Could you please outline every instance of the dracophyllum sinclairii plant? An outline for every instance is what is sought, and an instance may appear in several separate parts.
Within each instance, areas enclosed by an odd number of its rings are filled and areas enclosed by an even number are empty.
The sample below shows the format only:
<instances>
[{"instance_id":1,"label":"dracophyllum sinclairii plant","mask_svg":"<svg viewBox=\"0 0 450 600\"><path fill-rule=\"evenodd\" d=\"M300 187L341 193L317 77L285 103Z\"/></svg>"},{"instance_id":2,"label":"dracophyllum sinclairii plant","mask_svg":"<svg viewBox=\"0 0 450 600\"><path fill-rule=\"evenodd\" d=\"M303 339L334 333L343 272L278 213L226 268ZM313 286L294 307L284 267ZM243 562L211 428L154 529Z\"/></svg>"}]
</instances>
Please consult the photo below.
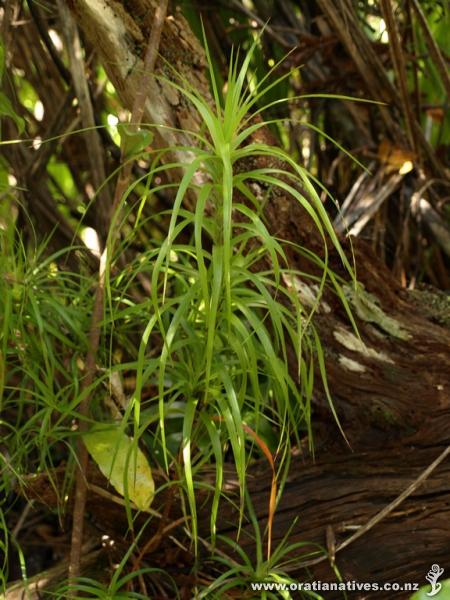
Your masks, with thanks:
<instances>
[{"instance_id":1,"label":"dracophyllum sinclairii plant","mask_svg":"<svg viewBox=\"0 0 450 600\"><path fill-rule=\"evenodd\" d=\"M151 296L152 312L141 341L137 364L136 390L133 399L135 423L141 423L141 431L151 423L157 423L161 450L166 468L176 454L182 458L182 474L192 520L192 539L198 539L196 489L203 485L197 474L206 461L215 462L215 483L210 526L214 535L226 454L232 455L238 478L243 506L246 467L259 438L271 442L271 450L283 466L292 439L299 439L299 430L311 436L310 423L315 359L334 415L334 409L327 386L323 349L311 319L328 279L345 303L337 279L329 269L327 242L331 242L352 277L352 268L343 252L309 174L280 148L252 141L252 135L267 123L253 119L264 109L255 107L274 84L267 83L267 76L258 82L251 80L250 65L257 40L239 66L238 56L232 57L226 92L222 101L209 53L206 49L212 80L212 103L184 80L176 79L169 81L197 110L204 125L200 132L192 134L197 146L176 149L186 153L190 161L185 164L153 165L148 181L164 168L183 167L183 176L177 188L166 239L159 248L145 255L151 274ZM295 277L309 278L289 268L283 243L269 232L262 216L261 204L251 186L255 180L263 184L268 194L277 189L302 206L323 239L323 257L311 258L322 265L322 277L316 278L314 306L303 306L291 281ZM166 430L168 421L175 411L182 420L178 446L170 447ZM148 361L149 340L156 332L163 337L161 355ZM260 157L271 157L278 166L236 169L236 164L253 164ZM155 382L158 392L151 402L142 405L142 389L150 381ZM191 212L182 207L185 197L193 194L196 198L195 209ZM288 347L296 353L297 372L288 369ZM269 265L263 270L255 270L256 263ZM255 434L252 441L246 434L250 427ZM157 189L148 187L149 195Z\"/></svg>"}]
</instances>

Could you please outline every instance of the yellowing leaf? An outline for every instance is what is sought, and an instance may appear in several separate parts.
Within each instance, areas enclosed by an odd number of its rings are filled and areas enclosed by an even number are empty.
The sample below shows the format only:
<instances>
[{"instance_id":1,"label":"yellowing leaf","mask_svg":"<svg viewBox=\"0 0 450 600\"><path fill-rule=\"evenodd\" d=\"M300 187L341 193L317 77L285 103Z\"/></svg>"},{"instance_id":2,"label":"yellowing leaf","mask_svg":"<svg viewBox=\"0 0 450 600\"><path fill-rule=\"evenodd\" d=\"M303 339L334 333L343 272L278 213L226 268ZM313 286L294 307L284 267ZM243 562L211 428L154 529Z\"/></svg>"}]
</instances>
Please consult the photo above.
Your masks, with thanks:
<instances>
[{"instance_id":1,"label":"yellowing leaf","mask_svg":"<svg viewBox=\"0 0 450 600\"><path fill-rule=\"evenodd\" d=\"M135 442L116 426L112 426L107 429L96 429L84 435L83 440L89 453L97 464L103 474L120 494L127 497L141 510L147 510L150 506L154 496L154 484L151 469L145 456L140 449L136 447Z\"/></svg>"},{"instance_id":2,"label":"yellowing leaf","mask_svg":"<svg viewBox=\"0 0 450 600\"><path fill-rule=\"evenodd\" d=\"M385 164L385 169L389 172L397 171L401 174L405 174L411 171L414 167L414 161L416 157L414 153L410 151L392 144L385 138L380 144L378 150L378 156L381 162Z\"/></svg>"}]
</instances>

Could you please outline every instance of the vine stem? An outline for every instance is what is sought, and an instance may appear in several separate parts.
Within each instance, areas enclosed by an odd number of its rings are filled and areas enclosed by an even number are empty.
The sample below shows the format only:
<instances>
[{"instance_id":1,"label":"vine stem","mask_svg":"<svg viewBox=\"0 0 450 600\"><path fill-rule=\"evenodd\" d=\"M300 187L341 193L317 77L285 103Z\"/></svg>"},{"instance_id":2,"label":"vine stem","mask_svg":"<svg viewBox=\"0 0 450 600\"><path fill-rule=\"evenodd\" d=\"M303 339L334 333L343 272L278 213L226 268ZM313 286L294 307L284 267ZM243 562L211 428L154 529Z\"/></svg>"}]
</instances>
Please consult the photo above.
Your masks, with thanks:
<instances>
[{"instance_id":1,"label":"vine stem","mask_svg":"<svg viewBox=\"0 0 450 600\"><path fill-rule=\"evenodd\" d=\"M109 216L109 239L101 256L89 336L89 347L86 355L85 366L86 373L82 383L82 389L85 394L79 405L79 436L76 449L77 463L70 556L69 563L69 583L73 584L80 573L81 556L84 526L84 519L87 491L87 473L89 458L87 450L83 442L82 436L87 430L91 393L89 389L93 382L96 371L96 356L99 345L101 329L100 325L104 310L105 284L106 269L114 249L117 232L112 230L111 225L115 215L119 208L123 195L127 188L132 172L132 160L124 161L124 147L122 143L122 159L123 165L116 184L114 196ZM156 9L143 64L143 73L140 90L136 97L133 105L129 127L132 132L137 132L143 116L158 53L161 35L167 12L168 0L162 0ZM72 588L69 597L74 598L77 592Z\"/></svg>"}]
</instances>

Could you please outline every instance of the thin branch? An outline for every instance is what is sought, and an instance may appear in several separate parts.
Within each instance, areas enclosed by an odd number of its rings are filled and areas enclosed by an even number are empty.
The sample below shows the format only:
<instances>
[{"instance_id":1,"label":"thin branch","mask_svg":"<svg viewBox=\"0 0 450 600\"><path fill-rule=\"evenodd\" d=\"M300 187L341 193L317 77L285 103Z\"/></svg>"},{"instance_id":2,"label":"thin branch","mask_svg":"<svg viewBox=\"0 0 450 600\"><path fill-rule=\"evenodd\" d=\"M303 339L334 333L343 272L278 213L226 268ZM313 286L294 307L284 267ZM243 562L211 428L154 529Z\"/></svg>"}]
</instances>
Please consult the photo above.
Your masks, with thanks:
<instances>
[{"instance_id":1,"label":"thin branch","mask_svg":"<svg viewBox=\"0 0 450 600\"><path fill-rule=\"evenodd\" d=\"M95 117L87 80L85 73L85 64L83 58L82 49L77 26L65 0L58 0L58 7L63 31L69 56L70 70L80 109L81 120L88 149L88 154L94 187L97 191L100 205L97 204L96 217L98 233L103 244L108 233L109 223L108 217L110 201L107 186L105 186L106 174L104 159L104 153L102 148L99 134L96 128Z\"/></svg>"},{"instance_id":2,"label":"thin branch","mask_svg":"<svg viewBox=\"0 0 450 600\"><path fill-rule=\"evenodd\" d=\"M43 42L61 76L68 86L71 84L71 78L70 73L62 61L51 39L46 26L36 5L35 0L27 0L28 7L31 15Z\"/></svg>"},{"instance_id":3,"label":"thin branch","mask_svg":"<svg viewBox=\"0 0 450 600\"><path fill-rule=\"evenodd\" d=\"M444 450L402 493L395 499L370 519L364 526L357 530L354 534L337 546L336 552L340 551L345 548L366 533L387 516L394 510L424 482L439 465L450 453L450 446L447 446Z\"/></svg>"},{"instance_id":4,"label":"thin branch","mask_svg":"<svg viewBox=\"0 0 450 600\"><path fill-rule=\"evenodd\" d=\"M238 10L259 25L259 27L264 28L268 35L271 37L283 47L291 49L294 45L284 39L283 36L279 35L276 30L267 23L262 20L256 13L252 11L246 6L242 3L237 0L232 0L232 5Z\"/></svg>"},{"instance_id":5,"label":"thin branch","mask_svg":"<svg viewBox=\"0 0 450 600\"><path fill-rule=\"evenodd\" d=\"M412 0L412 5L416 13L428 47L433 61L441 77L441 80L446 90L447 97L450 98L450 77L448 69L439 47L438 46L435 41L432 33L430 30L425 16L420 5L417 0Z\"/></svg>"},{"instance_id":6,"label":"thin branch","mask_svg":"<svg viewBox=\"0 0 450 600\"><path fill-rule=\"evenodd\" d=\"M65 558L49 569L41 572L29 578L25 581L23 579L9 584L6 594L0 597L10 600L26 599L27 600L41 600L46 589L51 584L56 585L63 578L67 570L67 558ZM96 549L97 543L89 542L83 546L83 554L81 562L84 567L97 563L102 552L102 548Z\"/></svg>"},{"instance_id":7,"label":"thin branch","mask_svg":"<svg viewBox=\"0 0 450 600\"><path fill-rule=\"evenodd\" d=\"M141 81L141 86L136 95L132 109L129 130L131 134L137 132L144 113L146 99L148 95L155 65L158 52L160 38L167 10L168 0L163 0L156 10L152 28L144 59L144 64L143 75ZM127 161L124 165L119 176L117 183L110 217L112 219L119 205L121 199L127 187L132 171L133 161ZM122 160L125 159L122 146Z\"/></svg>"},{"instance_id":8,"label":"thin branch","mask_svg":"<svg viewBox=\"0 0 450 600\"><path fill-rule=\"evenodd\" d=\"M408 89L406 68L403 51L401 46L399 34L392 7L392 0L380 0L383 16L385 20L390 42L389 47L393 64L400 90L400 101L402 110L404 114L406 128L408 139L412 149L418 154L421 149L438 176L445 179L445 173L443 168L436 156L436 154L426 138L420 125L415 118L412 109Z\"/></svg>"},{"instance_id":9,"label":"thin branch","mask_svg":"<svg viewBox=\"0 0 450 600\"><path fill-rule=\"evenodd\" d=\"M82 546L87 487L86 476L88 460L88 453L80 435L78 440L77 453L79 463L76 477L71 546L69 569L69 578L72 582L80 573L81 550ZM167 10L168 0L163 0L155 12L154 20L144 60L144 75L142 79L140 93L136 95L131 117L131 128L137 131L144 112L145 104L149 91ZM116 234L112 233L110 228L111 242L107 243L100 259L99 273L89 337L89 348L86 358L86 375L83 381L83 389L87 389L92 384L96 370L95 361L100 338L100 323L102 318L104 307L105 272L109 254L113 251ZM127 161L117 181L112 208L110 215L110 223L119 206L132 172L132 161ZM81 435L86 429L89 412L90 395L87 394L80 403L79 412L81 418L79 425Z\"/></svg>"},{"instance_id":10,"label":"thin branch","mask_svg":"<svg viewBox=\"0 0 450 600\"><path fill-rule=\"evenodd\" d=\"M20 3L16 0L6 3L4 10L1 25L1 33L6 60L7 65L9 62L10 47L10 42L12 35L12 25L16 18L20 8Z\"/></svg>"},{"instance_id":11,"label":"thin branch","mask_svg":"<svg viewBox=\"0 0 450 600\"><path fill-rule=\"evenodd\" d=\"M417 153L418 147L414 134L413 118L411 106L408 93L407 85L406 68L398 30L390 0L381 0L381 6L384 19L385 20L390 42L389 47L394 68L399 87L401 104L405 117L405 122L408 138L412 149Z\"/></svg>"},{"instance_id":12,"label":"thin branch","mask_svg":"<svg viewBox=\"0 0 450 600\"><path fill-rule=\"evenodd\" d=\"M420 487L431 474L447 457L450 453L450 446L447 446L435 460L394 500L373 516L365 525L361 527L352 535L335 547L335 554L352 544L355 541L365 534L386 517L394 510L409 496L419 487ZM296 569L308 567L318 564L329 559L328 555L309 560L295 565Z\"/></svg>"}]
</instances>

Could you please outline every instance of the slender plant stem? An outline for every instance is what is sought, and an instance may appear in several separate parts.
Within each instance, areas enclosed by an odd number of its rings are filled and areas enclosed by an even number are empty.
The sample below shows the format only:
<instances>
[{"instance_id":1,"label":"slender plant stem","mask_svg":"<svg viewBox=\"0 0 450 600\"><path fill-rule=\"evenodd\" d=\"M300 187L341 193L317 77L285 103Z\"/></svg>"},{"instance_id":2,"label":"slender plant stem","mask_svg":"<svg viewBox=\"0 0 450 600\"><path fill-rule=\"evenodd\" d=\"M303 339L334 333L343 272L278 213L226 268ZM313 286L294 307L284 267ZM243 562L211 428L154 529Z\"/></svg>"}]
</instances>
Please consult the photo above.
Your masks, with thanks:
<instances>
[{"instance_id":1,"label":"slender plant stem","mask_svg":"<svg viewBox=\"0 0 450 600\"><path fill-rule=\"evenodd\" d=\"M428 24L427 19L418 1L416 0L411 0L414 9L416 13L419 24L421 28L432 59L440 75L442 84L445 88L448 97L450 97L450 75L443 55L435 40Z\"/></svg>"},{"instance_id":2,"label":"slender plant stem","mask_svg":"<svg viewBox=\"0 0 450 600\"><path fill-rule=\"evenodd\" d=\"M97 286L89 336L89 348L85 360L86 375L83 380L82 389L87 390L93 382L96 370L96 358L100 337L100 325L104 308L105 275L108 262L108 255L112 254L117 233L111 233L111 222L120 204L121 199L128 185L132 170L132 161L126 161L117 181L114 197L110 213L110 239L101 256ZM79 437L77 447L78 468L76 473L75 492L70 559L69 566L69 581L73 582L80 574L81 553L83 538L84 518L87 490L87 483L88 453L81 436L87 429L87 419L89 415L90 393L87 393L80 403L79 408L80 419L79 424ZM130 127L132 131L137 131L143 116L147 97L152 79L162 31L167 11L168 0L163 0L156 9L152 28L144 59L144 73L142 78L140 91L136 96L132 111ZM122 147L122 160L124 155Z\"/></svg>"},{"instance_id":3,"label":"slender plant stem","mask_svg":"<svg viewBox=\"0 0 450 600\"><path fill-rule=\"evenodd\" d=\"M389 36L390 43L389 47L393 65L399 87L400 98L405 118L405 123L408 140L412 149L416 152L418 148L416 139L414 133L413 117L411 105L409 101L407 80L406 71L406 67L398 29L394 14L391 0L381 0L381 7L386 26Z\"/></svg>"},{"instance_id":4,"label":"slender plant stem","mask_svg":"<svg viewBox=\"0 0 450 600\"><path fill-rule=\"evenodd\" d=\"M109 220L108 207L110 198L107 185L104 185L106 179L105 158L100 136L96 126L93 105L86 76L80 37L75 20L65 0L58 0L57 3L60 15L60 19L69 57L70 70L80 109L81 122L85 132L86 142L89 148L88 158L91 165L92 181L97 192L96 227L102 247L108 234Z\"/></svg>"}]
</instances>

